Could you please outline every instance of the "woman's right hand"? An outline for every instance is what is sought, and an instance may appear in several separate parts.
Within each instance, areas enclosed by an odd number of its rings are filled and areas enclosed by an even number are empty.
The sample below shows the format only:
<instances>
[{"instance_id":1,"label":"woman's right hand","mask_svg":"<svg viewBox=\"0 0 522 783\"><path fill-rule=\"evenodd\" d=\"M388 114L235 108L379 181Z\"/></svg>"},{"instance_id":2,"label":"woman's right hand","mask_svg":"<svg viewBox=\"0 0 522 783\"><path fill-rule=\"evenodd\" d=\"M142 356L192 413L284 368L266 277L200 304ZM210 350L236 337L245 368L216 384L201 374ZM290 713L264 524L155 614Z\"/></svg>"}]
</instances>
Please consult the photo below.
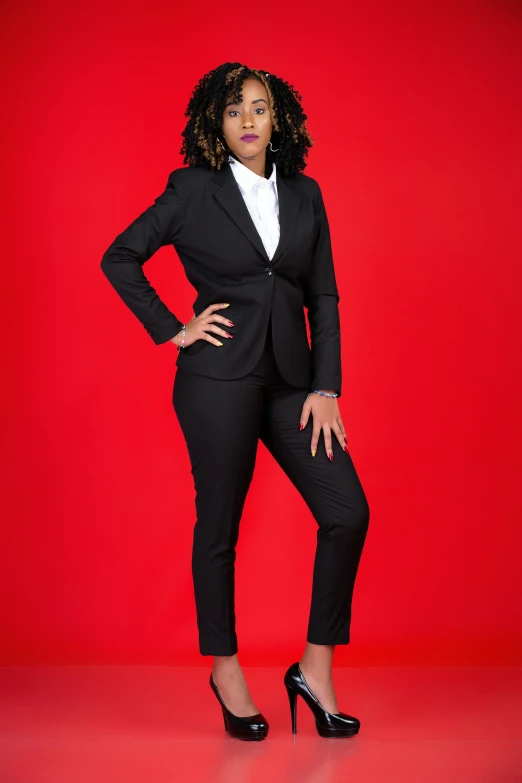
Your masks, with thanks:
<instances>
[{"instance_id":1,"label":"woman's right hand","mask_svg":"<svg viewBox=\"0 0 522 783\"><path fill-rule=\"evenodd\" d=\"M227 338L233 338L233 335L216 325L215 322L227 325L234 326L233 322L226 318L213 312L215 311L230 306L222 303L208 306L199 316L194 316L186 325L186 331L184 347L188 347L201 338L218 346L224 345L221 341L211 336L206 330L210 331ZM181 331L169 340L179 347L181 340Z\"/></svg>"}]
</instances>

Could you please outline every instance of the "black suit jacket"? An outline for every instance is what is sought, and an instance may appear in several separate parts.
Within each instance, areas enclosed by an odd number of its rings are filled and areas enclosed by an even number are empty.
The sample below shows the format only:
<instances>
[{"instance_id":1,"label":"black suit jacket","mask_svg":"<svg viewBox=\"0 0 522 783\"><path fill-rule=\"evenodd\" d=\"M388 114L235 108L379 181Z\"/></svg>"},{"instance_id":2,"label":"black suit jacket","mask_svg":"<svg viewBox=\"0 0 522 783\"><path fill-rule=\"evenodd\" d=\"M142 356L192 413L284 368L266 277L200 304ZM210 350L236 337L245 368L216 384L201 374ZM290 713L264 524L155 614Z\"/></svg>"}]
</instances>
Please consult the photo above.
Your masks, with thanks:
<instances>
[{"instance_id":1,"label":"black suit jacket","mask_svg":"<svg viewBox=\"0 0 522 783\"><path fill-rule=\"evenodd\" d=\"M274 353L281 375L291 385L342 392L339 298L334 269L328 221L319 184L306 174L284 176L277 166L277 184L279 204L280 240L272 261L268 256L231 169L228 161L221 170L199 167L182 167L171 172L164 192L115 239L103 255L100 267L117 292L148 332L155 344L165 343L181 330L183 322L167 308L144 274L143 265L162 245L173 244L189 281L198 293L192 308L197 316L209 305L228 301L230 307L216 311L235 323L234 327L219 325L234 334L234 339L223 338L221 347L202 339L179 351L175 365L196 373L219 379L234 379L248 374L260 359L271 314ZM304 307L307 311L310 330L311 348L307 336Z\"/></svg>"}]
</instances>

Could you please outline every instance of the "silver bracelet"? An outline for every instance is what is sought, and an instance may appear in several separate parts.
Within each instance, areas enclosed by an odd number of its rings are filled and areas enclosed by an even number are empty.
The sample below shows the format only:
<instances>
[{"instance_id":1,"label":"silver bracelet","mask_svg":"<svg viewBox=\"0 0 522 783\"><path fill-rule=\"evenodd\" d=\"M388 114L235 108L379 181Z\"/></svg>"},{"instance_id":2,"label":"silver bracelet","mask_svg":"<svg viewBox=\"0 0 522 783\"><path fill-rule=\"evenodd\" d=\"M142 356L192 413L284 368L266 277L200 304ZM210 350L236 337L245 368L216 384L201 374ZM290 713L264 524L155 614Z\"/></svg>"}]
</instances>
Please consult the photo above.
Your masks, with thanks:
<instances>
[{"instance_id":1,"label":"silver bracelet","mask_svg":"<svg viewBox=\"0 0 522 783\"><path fill-rule=\"evenodd\" d=\"M184 342L185 342L186 330L186 325L184 324L182 325L181 334L181 340L180 344L177 345L178 351L179 354L180 349L185 347Z\"/></svg>"},{"instance_id":2,"label":"silver bracelet","mask_svg":"<svg viewBox=\"0 0 522 783\"><path fill-rule=\"evenodd\" d=\"M327 393L322 391L314 390L308 394L306 400L312 393L316 393L322 396L330 397L334 398L339 396L338 393Z\"/></svg>"}]
</instances>

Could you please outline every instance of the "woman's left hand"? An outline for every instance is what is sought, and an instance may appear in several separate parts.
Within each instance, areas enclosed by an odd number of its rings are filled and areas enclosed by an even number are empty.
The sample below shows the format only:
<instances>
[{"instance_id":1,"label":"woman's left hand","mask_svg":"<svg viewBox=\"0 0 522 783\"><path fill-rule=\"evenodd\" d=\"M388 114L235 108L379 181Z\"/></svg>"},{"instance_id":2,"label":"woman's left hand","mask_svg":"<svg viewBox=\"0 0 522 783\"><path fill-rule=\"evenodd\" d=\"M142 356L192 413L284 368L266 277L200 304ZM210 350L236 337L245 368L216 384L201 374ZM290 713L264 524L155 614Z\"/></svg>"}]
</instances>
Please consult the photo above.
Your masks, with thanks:
<instances>
[{"instance_id":1,"label":"woman's left hand","mask_svg":"<svg viewBox=\"0 0 522 783\"><path fill-rule=\"evenodd\" d=\"M303 406L300 421L300 430L306 426L311 412L313 417L313 426L311 444L312 457L316 455L317 447L321 430L324 432L324 445L328 457L332 462L333 458L331 435L332 431L346 452L346 436L336 397L327 397L313 392L306 400ZM333 390L318 390L333 393Z\"/></svg>"}]
</instances>

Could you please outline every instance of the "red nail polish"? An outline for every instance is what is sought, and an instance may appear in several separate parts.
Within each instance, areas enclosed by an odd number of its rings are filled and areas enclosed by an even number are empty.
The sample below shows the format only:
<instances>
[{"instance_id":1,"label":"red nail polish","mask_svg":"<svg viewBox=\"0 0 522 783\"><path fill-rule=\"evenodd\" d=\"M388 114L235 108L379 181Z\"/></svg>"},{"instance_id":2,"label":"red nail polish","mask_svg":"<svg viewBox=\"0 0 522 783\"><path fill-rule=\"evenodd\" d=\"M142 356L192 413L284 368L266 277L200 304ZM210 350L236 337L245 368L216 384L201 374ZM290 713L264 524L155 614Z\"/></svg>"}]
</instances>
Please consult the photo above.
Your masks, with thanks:
<instances>
[{"instance_id":1,"label":"red nail polish","mask_svg":"<svg viewBox=\"0 0 522 783\"><path fill-rule=\"evenodd\" d=\"M346 445L343 448L343 449L347 454L349 453L348 448Z\"/></svg>"},{"instance_id":2,"label":"red nail polish","mask_svg":"<svg viewBox=\"0 0 522 783\"><path fill-rule=\"evenodd\" d=\"M304 427L305 426L301 423L300 422L299 430L301 431Z\"/></svg>"},{"instance_id":3,"label":"red nail polish","mask_svg":"<svg viewBox=\"0 0 522 783\"><path fill-rule=\"evenodd\" d=\"M233 326L234 326L234 323L232 321L228 320L228 325Z\"/></svg>"},{"instance_id":4,"label":"red nail polish","mask_svg":"<svg viewBox=\"0 0 522 783\"><path fill-rule=\"evenodd\" d=\"M233 338L235 336L227 332L225 332L229 338Z\"/></svg>"},{"instance_id":5,"label":"red nail polish","mask_svg":"<svg viewBox=\"0 0 522 783\"><path fill-rule=\"evenodd\" d=\"M330 450L330 452L328 452L328 458L331 460L329 461L333 461L333 454Z\"/></svg>"}]
</instances>

